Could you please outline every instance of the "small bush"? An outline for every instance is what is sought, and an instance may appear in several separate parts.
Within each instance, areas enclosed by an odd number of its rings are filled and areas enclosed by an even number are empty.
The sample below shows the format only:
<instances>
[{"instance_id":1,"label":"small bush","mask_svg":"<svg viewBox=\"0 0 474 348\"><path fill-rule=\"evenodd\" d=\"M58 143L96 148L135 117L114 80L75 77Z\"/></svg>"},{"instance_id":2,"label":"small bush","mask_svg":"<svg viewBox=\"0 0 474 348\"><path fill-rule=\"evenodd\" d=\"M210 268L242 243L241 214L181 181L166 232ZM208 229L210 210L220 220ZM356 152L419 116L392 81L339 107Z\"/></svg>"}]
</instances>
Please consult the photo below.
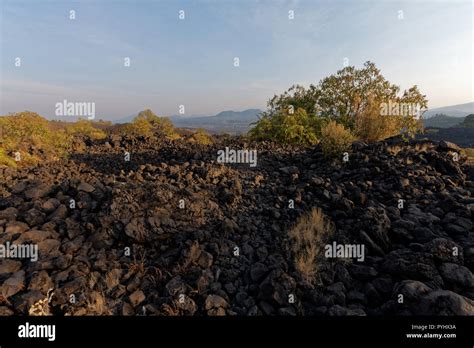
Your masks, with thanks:
<instances>
[{"instance_id":1,"label":"small bush","mask_svg":"<svg viewBox=\"0 0 474 348\"><path fill-rule=\"evenodd\" d=\"M212 136L209 135L204 129L200 128L189 137L190 142L204 145L208 145L213 143Z\"/></svg>"},{"instance_id":2,"label":"small bush","mask_svg":"<svg viewBox=\"0 0 474 348\"><path fill-rule=\"evenodd\" d=\"M85 136L97 140L106 138L106 133L102 129L94 127L93 122L86 120L79 120L76 122L66 126L66 133L72 136Z\"/></svg>"},{"instance_id":3,"label":"small bush","mask_svg":"<svg viewBox=\"0 0 474 348\"><path fill-rule=\"evenodd\" d=\"M343 154L342 153L348 149L354 140L354 138L349 130L348 130L342 125L334 121L329 121L326 125L322 127L321 132L321 143L324 155L328 157L337 157Z\"/></svg>"},{"instance_id":4,"label":"small bush","mask_svg":"<svg viewBox=\"0 0 474 348\"><path fill-rule=\"evenodd\" d=\"M26 111L20 113L12 114L0 118L0 146L6 149L17 150L17 146L20 144L38 146L42 145L48 142L50 134L50 130L48 126L48 121L35 113Z\"/></svg>"},{"instance_id":5,"label":"small bush","mask_svg":"<svg viewBox=\"0 0 474 348\"><path fill-rule=\"evenodd\" d=\"M173 124L169 118L165 117L158 117L156 121L153 124L154 131L160 134L165 136L170 139L175 139L176 137L176 133L175 133Z\"/></svg>"},{"instance_id":6,"label":"small bush","mask_svg":"<svg viewBox=\"0 0 474 348\"><path fill-rule=\"evenodd\" d=\"M0 167L16 167L17 165L17 164L13 158L7 154L6 154L4 150L0 148Z\"/></svg>"},{"instance_id":7,"label":"small bush","mask_svg":"<svg viewBox=\"0 0 474 348\"><path fill-rule=\"evenodd\" d=\"M146 120L144 119L135 119L130 123L126 124L120 129L123 134L125 134L133 136L138 136L153 137L152 125Z\"/></svg>"},{"instance_id":8,"label":"small bush","mask_svg":"<svg viewBox=\"0 0 474 348\"><path fill-rule=\"evenodd\" d=\"M147 110L142 111L135 117L131 123L126 125L123 129L125 133L137 136L142 135L148 137L163 136L169 139L175 139L180 136L175 132L174 127L170 119L166 117L160 117L153 113L150 109L145 109Z\"/></svg>"},{"instance_id":9,"label":"small bush","mask_svg":"<svg viewBox=\"0 0 474 348\"><path fill-rule=\"evenodd\" d=\"M315 284L317 278L318 260L323 253L322 252L324 245L334 232L333 224L327 219L319 208L313 208L310 213L301 217L293 228L289 232L289 236L292 244L291 248L294 256L295 267L303 279L311 285Z\"/></svg>"},{"instance_id":10,"label":"small bush","mask_svg":"<svg viewBox=\"0 0 474 348\"><path fill-rule=\"evenodd\" d=\"M70 146L70 139L64 130L53 129L48 121L36 113L25 111L0 117L0 148L2 152L1 156L3 165L12 165L13 163L7 158L11 158L8 154L19 152L21 155L21 161L14 164L18 165L27 165L34 164L42 158L47 159L56 159L65 156Z\"/></svg>"},{"instance_id":11,"label":"small bush","mask_svg":"<svg viewBox=\"0 0 474 348\"><path fill-rule=\"evenodd\" d=\"M261 118L249 132L250 138L257 140L263 140L265 139L272 140L279 143L297 145L312 145L317 143L318 119L316 118L310 118L304 109L299 108L293 113L291 113L287 110L279 110L275 115L271 116L264 113Z\"/></svg>"},{"instance_id":12,"label":"small bush","mask_svg":"<svg viewBox=\"0 0 474 348\"><path fill-rule=\"evenodd\" d=\"M354 134L362 141L369 143L376 142L395 135L400 134L400 120L394 116L384 116L380 114L380 103L376 103L372 98L369 98L368 104L364 110L355 117L355 127Z\"/></svg>"}]
</instances>

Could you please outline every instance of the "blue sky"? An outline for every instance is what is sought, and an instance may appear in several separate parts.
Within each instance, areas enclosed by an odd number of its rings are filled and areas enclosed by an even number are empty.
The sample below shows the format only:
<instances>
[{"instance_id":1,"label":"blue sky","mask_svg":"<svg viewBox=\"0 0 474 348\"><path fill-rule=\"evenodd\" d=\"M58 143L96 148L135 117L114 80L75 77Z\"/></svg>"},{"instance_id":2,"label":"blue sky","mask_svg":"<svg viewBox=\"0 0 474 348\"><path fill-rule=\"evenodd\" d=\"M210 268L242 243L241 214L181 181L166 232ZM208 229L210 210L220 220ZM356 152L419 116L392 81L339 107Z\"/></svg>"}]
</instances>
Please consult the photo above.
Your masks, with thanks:
<instances>
[{"instance_id":1,"label":"blue sky","mask_svg":"<svg viewBox=\"0 0 474 348\"><path fill-rule=\"evenodd\" d=\"M161 115L178 114L179 105L185 105L186 115L211 114L230 109L265 108L267 99L296 83L308 85L342 68L345 57L359 68L367 59L375 62L386 78L405 89L416 83L430 101L430 108L473 101L473 2L456 0L436 1L334 1L302 0L298 1L210 0L167 1L155 0L83 0L79 1L1 0L0 114L26 110L35 111L45 116L53 115L56 103L63 100L95 102L97 116L116 120L148 107ZM123 67L124 57L131 57L131 67ZM15 57L21 57L21 67L15 67ZM76 20L69 19L70 9L76 12ZM185 20L178 19L180 9L185 11ZM240 58L240 67L234 67L234 57ZM294 20L288 19L290 9L294 11Z\"/></svg>"}]
</instances>

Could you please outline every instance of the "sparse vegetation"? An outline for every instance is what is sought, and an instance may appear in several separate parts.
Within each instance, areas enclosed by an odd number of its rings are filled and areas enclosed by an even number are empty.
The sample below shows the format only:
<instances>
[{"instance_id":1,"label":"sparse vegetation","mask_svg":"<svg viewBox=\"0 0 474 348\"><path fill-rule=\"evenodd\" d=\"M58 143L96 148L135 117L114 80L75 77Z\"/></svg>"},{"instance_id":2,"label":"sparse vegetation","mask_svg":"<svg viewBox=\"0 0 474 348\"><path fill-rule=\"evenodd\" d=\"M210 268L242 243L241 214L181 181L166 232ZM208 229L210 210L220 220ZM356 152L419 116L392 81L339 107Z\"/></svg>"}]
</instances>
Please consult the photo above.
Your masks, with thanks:
<instances>
[{"instance_id":1,"label":"sparse vegetation","mask_svg":"<svg viewBox=\"0 0 474 348\"><path fill-rule=\"evenodd\" d=\"M106 133L103 129L96 127L92 121L85 120L81 120L66 126L66 133L71 136L83 136L91 138L97 140L106 138Z\"/></svg>"},{"instance_id":2,"label":"sparse vegetation","mask_svg":"<svg viewBox=\"0 0 474 348\"><path fill-rule=\"evenodd\" d=\"M145 259L145 255L141 255L138 259L135 255L133 258L133 260L130 264L130 266L129 268L130 272L135 273L144 274L146 270Z\"/></svg>"},{"instance_id":3,"label":"sparse vegetation","mask_svg":"<svg viewBox=\"0 0 474 348\"><path fill-rule=\"evenodd\" d=\"M259 122L249 131L252 138L259 140L267 139L286 144L303 145L312 145L317 143L317 135L319 128L320 120L316 119L311 119L303 108L298 108L295 112L288 110L279 110L275 115L271 116L265 112Z\"/></svg>"},{"instance_id":4,"label":"sparse vegetation","mask_svg":"<svg viewBox=\"0 0 474 348\"><path fill-rule=\"evenodd\" d=\"M13 157L14 153L19 153L21 157L21 165L28 165L37 163L41 158L39 152L48 158L54 160L66 155L68 149L70 144L68 136L64 130L53 130L47 120L36 113L27 111L0 117L0 165L9 166L13 166Z\"/></svg>"},{"instance_id":5,"label":"sparse vegetation","mask_svg":"<svg viewBox=\"0 0 474 348\"><path fill-rule=\"evenodd\" d=\"M111 313L107 306L107 302L105 296L100 292L96 291L92 291L88 296L86 303L86 311L87 315L99 315L97 316L106 315L111 315Z\"/></svg>"},{"instance_id":6,"label":"sparse vegetation","mask_svg":"<svg viewBox=\"0 0 474 348\"><path fill-rule=\"evenodd\" d=\"M106 138L108 133L117 132L123 135L153 137L162 136L172 140L180 137L168 118L158 117L150 110L144 110L137 115L133 122L122 126L113 127L110 121L93 121L82 119L76 122L50 121L33 112L25 111L0 117L0 167L11 167L35 165L42 159L47 160L56 160L65 156L74 145L74 139L87 138L93 140L100 140ZM198 131L193 137L194 141L205 143L210 143L213 139L203 131ZM15 154L19 154L21 161L15 161Z\"/></svg>"},{"instance_id":7,"label":"sparse vegetation","mask_svg":"<svg viewBox=\"0 0 474 348\"><path fill-rule=\"evenodd\" d=\"M337 157L341 155L345 151L348 149L354 140L354 138L350 131L341 124L339 124L335 121L331 121L321 129L321 143L324 155L328 157Z\"/></svg>"},{"instance_id":8,"label":"sparse vegetation","mask_svg":"<svg viewBox=\"0 0 474 348\"><path fill-rule=\"evenodd\" d=\"M14 159L10 156L5 153L5 150L0 148L0 167L16 167L17 165Z\"/></svg>"},{"instance_id":9,"label":"sparse vegetation","mask_svg":"<svg viewBox=\"0 0 474 348\"><path fill-rule=\"evenodd\" d=\"M191 143L195 143L199 144L206 145L212 144L213 141L211 136L203 129L199 127L188 139Z\"/></svg>"},{"instance_id":10,"label":"sparse vegetation","mask_svg":"<svg viewBox=\"0 0 474 348\"><path fill-rule=\"evenodd\" d=\"M135 117L131 123L126 125L123 129L124 133L137 136L140 135L148 137L160 136L164 136L170 139L175 139L179 137L175 131L172 123L168 118L164 117L160 117L153 113L150 109L145 109L147 110L142 111Z\"/></svg>"},{"instance_id":11,"label":"sparse vegetation","mask_svg":"<svg viewBox=\"0 0 474 348\"><path fill-rule=\"evenodd\" d=\"M50 289L49 289L45 298L41 299L36 302L30 307L28 311L28 315L33 316L48 316L52 315L51 311L50 304L54 295L54 289L52 288Z\"/></svg>"},{"instance_id":12,"label":"sparse vegetation","mask_svg":"<svg viewBox=\"0 0 474 348\"><path fill-rule=\"evenodd\" d=\"M120 282L121 271L117 269L114 269L106 273L105 280L105 284L107 284L108 289L106 290L110 291L116 287Z\"/></svg>"},{"instance_id":13,"label":"sparse vegetation","mask_svg":"<svg viewBox=\"0 0 474 348\"><path fill-rule=\"evenodd\" d=\"M121 127L120 128L121 133L125 135L138 136L153 137L152 124L145 119L141 118L136 118L130 123L125 124Z\"/></svg>"},{"instance_id":14,"label":"sparse vegetation","mask_svg":"<svg viewBox=\"0 0 474 348\"><path fill-rule=\"evenodd\" d=\"M323 213L321 209L317 208L313 208L310 213L301 217L289 232L289 236L292 244L291 248L294 256L295 267L303 279L311 285L315 284L317 280L317 274L318 266L317 262L323 249L323 246L332 235L335 230L331 222Z\"/></svg>"},{"instance_id":15,"label":"sparse vegetation","mask_svg":"<svg viewBox=\"0 0 474 348\"><path fill-rule=\"evenodd\" d=\"M84 295L73 305L68 300L69 292L59 287L50 309L52 315L220 315L234 312L240 315L313 315L317 304L330 304L324 313L371 314L372 306L351 307L352 303L370 303L370 296L363 292L383 273L381 284L393 284L400 279L399 265L404 265L404 277L411 277L415 254L402 252L395 260L390 256L391 270L385 271L384 251L409 248L412 243L438 243L440 249L450 245L448 241L427 242L425 235L393 240L387 237L392 219L390 208L397 205L397 197L405 196L414 190L424 193L413 197L415 205L428 209L418 214L430 217L449 195L453 201L450 212L459 223L451 227L457 234L471 228L468 209L459 209L470 198L468 190L459 190L467 183L470 170L465 164L464 153L457 162L438 144L426 141L362 146L341 172L321 156L320 147L330 154L348 146L352 137L350 130L335 120L327 120L320 127L321 146L307 150L265 142L255 145L262 155L258 168L215 163L216 149L228 148L249 149L249 140L239 136L212 136L213 146L197 146L186 141L194 134L205 135L202 131L182 135L182 141L113 135L105 141L84 141L72 147L72 155L67 161L23 169L19 171L0 170L3 175L0 187L0 203L6 240L16 241L54 239L48 243L57 250L59 257L69 262L80 248L84 257L70 286L80 285ZM6 266L12 280L0 290L0 300L7 314L27 313L31 304L42 297L47 287L64 284L63 262L53 264L52 272L37 272L29 277L27 264L15 261ZM228 278L235 270L235 264L220 247L221 244L256 260L230 282ZM287 313L287 294L311 294L317 286L318 303L303 301ZM345 249L337 261L326 254L326 245L338 241ZM322 207L337 224L338 228L316 207L295 221L295 214L309 205ZM368 254L361 248L363 260L351 252L352 244L367 247L368 238L372 240ZM173 198L184 198L187 209L180 209L176 202L166 203ZM79 211L70 213L67 207L70 199L76 200ZM238 235L246 236L241 241L242 250L232 248ZM121 159L126 151L133 151L131 164ZM246 309L235 298L241 292L242 299L251 301ZM378 309L393 305L389 293ZM393 225L406 222L408 216L393 217ZM367 163L386 169L383 173L367 169ZM288 233L283 241L271 237L282 231ZM123 244L132 246L133 254L124 254ZM426 157L440 166L423 166ZM346 297L349 308L334 304ZM38 306L38 314L48 313L48 306ZM224 271L219 279L214 271L218 265ZM60 231L48 230L42 226L61 226ZM352 279L358 284L355 289L345 284ZM293 210L286 209L287 202L299 205ZM419 226L417 215L411 217L412 225ZM426 226L435 238L436 227ZM222 297L214 289L224 289ZM261 309L256 303L268 302ZM281 306L275 300L284 299Z\"/></svg>"}]
</instances>

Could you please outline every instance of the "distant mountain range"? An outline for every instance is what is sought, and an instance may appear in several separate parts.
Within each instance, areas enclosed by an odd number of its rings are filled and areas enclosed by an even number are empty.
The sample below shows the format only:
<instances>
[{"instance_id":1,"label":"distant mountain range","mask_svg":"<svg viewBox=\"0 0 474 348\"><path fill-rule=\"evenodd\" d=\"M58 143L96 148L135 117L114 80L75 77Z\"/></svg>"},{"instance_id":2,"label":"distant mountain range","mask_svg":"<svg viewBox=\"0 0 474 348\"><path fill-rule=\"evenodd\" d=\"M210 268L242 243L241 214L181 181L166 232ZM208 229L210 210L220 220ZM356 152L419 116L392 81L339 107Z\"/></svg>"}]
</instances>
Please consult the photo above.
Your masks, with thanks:
<instances>
[{"instance_id":1,"label":"distant mountain range","mask_svg":"<svg viewBox=\"0 0 474 348\"><path fill-rule=\"evenodd\" d=\"M242 111L223 111L215 115L206 116L202 115L182 116L184 115L174 115L169 117L175 126L181 128L203 128L212 133L225 132L234 134L245 133L250 129L250 125L258 120L258 115L263 111L259 109L249 109ZM466 115L470 114L474 114L474 102L431 109L430 109L423 114L425 127L434 127L443 128L454 127L462 123ZM112 122L117 123L127 123L132 121L136 114Z\"/></svg>"},{"instance_id":2,"label":"distant mountain range","mask_svg":"<svg viewBox=\"0 0 474 348\"><path fill-rule=\"evenodd\" d=\"M176 127L185 128L203 128L211 132L243 133L248 131L252 122L258 121L258 116L262 111L258 109L249 109L242 111L224 111L212 116L187 117L179 116L174 116L170 117L171 120Z\"/></svg>"},{"instance_id":3,"label":"distant mountain range","mask_svg":"<svg viewBox=\"0 0 474 348\"><path fill-rule=\"evenodd\" d=\"M470 114L474 114L474 101L469 103L461 104L430 109L424 113L423 117L426 119L434 116L438 114L442 114L453 117L464 117Z\"/></svg>"},{"instance_id":4,"label":"distant mountain range","mask_svg":"<svg viewBox=\"0 0 474 348\"><path fill-rule=\"evenodd\" d=\"M176 115L168 117L176 127L183 128L203 128L210 132L225 132L234 134L237 133L244 133L248 131L250 127L250 124L258 120L258 114L262 112L260 109L249 109L242 111L223 111L215 115L209 116L198 115L186 116L182 116ZM132 115L122 119L114 121L114 123L127 123L132 121L137 115Z\"/></svg>"},{"instance_id":5,"label":"distant mountain range","mask_svg":"<svg viewBox=\"0 0 474 348\"><path fill-rule=\"evenodd\" d=\"M428 110L423 116L424 120L423 120L425 128L426 127L442 128L461 127L466 127L462 124L465 120L467 115L474 114L474 103L466 103L457 105L444 107L433 109Z\"/></svg>"},{"instance_id":6,"label":"distant mountain range","mask_svg":"<svg viewBox=\"0 0 474 348\"><path fill-rule=\"evenodd\" d=\"M425 127L441 128L447 128L456 127L460 125L465 119L465 117L455 117L449 116L442 114L438 114L434 116L423 120L423 123Z\"/></svg>"}]
</instances>

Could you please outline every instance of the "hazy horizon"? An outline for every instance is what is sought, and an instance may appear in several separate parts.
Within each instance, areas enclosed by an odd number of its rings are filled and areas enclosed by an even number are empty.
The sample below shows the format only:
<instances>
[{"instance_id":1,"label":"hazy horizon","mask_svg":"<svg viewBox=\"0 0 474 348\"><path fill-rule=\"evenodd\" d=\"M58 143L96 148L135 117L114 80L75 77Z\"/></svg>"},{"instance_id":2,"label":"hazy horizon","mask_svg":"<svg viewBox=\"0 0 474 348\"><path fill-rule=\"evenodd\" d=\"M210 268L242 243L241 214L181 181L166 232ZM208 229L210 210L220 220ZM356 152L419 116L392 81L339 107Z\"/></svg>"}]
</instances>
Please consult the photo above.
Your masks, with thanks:
<instances>
[{"instance_id":1,"label":"hazy horizon","mask_svg":"<svg viewBox=\"0 0 474 348\"><path fill-rule=\"evenodd\" d=\"M473 28L472 24L473 6L471 1L367 1L359 2L337 1L197 1L193 2L144 0L132 2L125 0L95 2L86 0L69 2L53 1L42 2L1 0L1 11L0 114L29 110L47 117L54 115L55 104L64 101L96 103L96 117L117 120L149 107L158 115L178 115L180 104L185 106L185 115L214 115L225 110L265 109L267 100L295 84L309 85L341 69L345 61L359 68L368 60L373 61L388 80L404 89L416 84L429 100L429 109L473 102ZM130 67L123 66L125 57L130 57ZM240 67L234 67L234 57L239 57ZM15 67L16 57L21 58L21 66ZM70 10L75 11L75 19L70 19ZM289 19L289 11L294 11L294 19ZM183 19L179 18L181 10L185 10Z\"/></svg>"}]
</instances>

